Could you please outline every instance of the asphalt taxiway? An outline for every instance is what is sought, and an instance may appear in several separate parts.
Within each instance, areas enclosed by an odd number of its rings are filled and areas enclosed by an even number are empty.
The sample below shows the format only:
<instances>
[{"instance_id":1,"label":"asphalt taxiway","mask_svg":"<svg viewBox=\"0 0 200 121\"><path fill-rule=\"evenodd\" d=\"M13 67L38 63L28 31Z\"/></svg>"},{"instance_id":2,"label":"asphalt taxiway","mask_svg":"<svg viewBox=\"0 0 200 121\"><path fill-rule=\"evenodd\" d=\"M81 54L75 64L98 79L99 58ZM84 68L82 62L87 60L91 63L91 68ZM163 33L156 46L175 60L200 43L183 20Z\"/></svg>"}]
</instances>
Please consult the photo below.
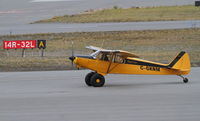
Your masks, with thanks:
<instances>
[{"instance_id":1,"label":"asphalt taxiway","mask_svg":"<svg viewBox=\"0 0 200 121\"><path fill-rule=\"evenodd\" d=\"M26 72L0 72L0 120L3 121L134 121L132 120L141 121L200 121L200 82L199 77L200 67L197 68L192 68L191 74L187 76L190 79L188 84L183 83L181 78L177 76L157 76L135 75L110 75L106 76L106 82L105 86L100 88L88 87L85 85L84 80L85 75L90 71L86 70L66 71Z\"/></svg>"},{"instance_id":2,"label":"asphalt taxiway","mask_svg":"<svg viewBox=\"0 0 200 121\"><path fill-rule=\"evenodd\" d=\"M136 30L144 30L167 29L178 29L196 27L200 27L199 22L192 21L162 22L137 22L133 23L129 22L119 23L100 23L78 24L29 24L35 21L50 18L54 16L59 16L69 14L75 14L83 12L87 10L94 9L113 8L111 7L116 6L125 8L132 7L141 7L164 6L188 5L194 5L196 0L137 0L13 0L0 0L0 35L17 34L24 34L41 33L56 32L54 33L61 32L79 32L102 31L113 31Z\"/></svg>"},{"instance_id":3,"label":"asphalt taxiway","mask_svg":"<svg viewBox=\"0 0 200 121\"><path fill-rule=\"evenodd\" d=\"M190 20L186 21L165 21L145 22L129 22L109 23L84 23L64 24L59 23L51 24L35 24L19 25L7 27L1 27L0 30L0 35L17 34L24 34L43 33L50 33L71 32L88 32L107 31L118 31L137 30L158 30L173 29L177 29L196 28L200 28L200 20Z\"/></svg>"},{"instance_id":4,"label":"asphalt taxiway","mask_svg":"<svg viewBox=\"0 0 200 121\"><path fill-rule=\"evenodd\" d=\"M161 6L166 6L187 5L194 5L194 4L196 0L147 0L97 0L0 0L0 26L6 26L22 24L27 24L37 20L46 19L55 16L63 15L68 14L76 14L87 10L94 9L112 8L113 6L124 7L124 8L131 7L140 7Z\"/></svg>"}]
</instances>

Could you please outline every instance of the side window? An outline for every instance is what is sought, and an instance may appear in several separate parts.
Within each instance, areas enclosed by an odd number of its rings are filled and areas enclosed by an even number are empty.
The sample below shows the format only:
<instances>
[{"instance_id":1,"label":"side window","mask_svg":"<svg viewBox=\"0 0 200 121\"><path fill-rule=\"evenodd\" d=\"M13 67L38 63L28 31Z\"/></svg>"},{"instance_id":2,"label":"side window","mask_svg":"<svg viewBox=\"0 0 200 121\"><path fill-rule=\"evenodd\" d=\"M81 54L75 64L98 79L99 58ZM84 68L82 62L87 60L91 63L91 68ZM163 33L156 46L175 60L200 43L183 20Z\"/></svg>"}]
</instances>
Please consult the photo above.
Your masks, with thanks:
<instances>
[{"instance_id":1,"label":"side window","mask_svg":"<svg viewBox=\"0 0 200 121\"><path fill-rule=\"evenodd\" d=\"M100 60L109 61L110 59L109 60L110 56L109 55L104 53L102 56L102 59Z\"/></svg>"},{"instance_id":2,"label":"side window","mask_svg":"<svg viewBox=\"0 0 200 121\"><path fill-rule=\"evenodd\" d=\"M116 54L114 62L117 63L123 63L124 61L124 60L121 56L117 55Z\"/></svg>"},{"instance_id":3,"label":"side window","mask_svg":"<svg viewBox=\"0 0 200 121\"><path fill-rule=\"evenodd\" d=\"M98 53L100 54L96 56L97 59L105 61L110 61L111 57L112 56L108 53Z\"/></svg>"}]
</instances>

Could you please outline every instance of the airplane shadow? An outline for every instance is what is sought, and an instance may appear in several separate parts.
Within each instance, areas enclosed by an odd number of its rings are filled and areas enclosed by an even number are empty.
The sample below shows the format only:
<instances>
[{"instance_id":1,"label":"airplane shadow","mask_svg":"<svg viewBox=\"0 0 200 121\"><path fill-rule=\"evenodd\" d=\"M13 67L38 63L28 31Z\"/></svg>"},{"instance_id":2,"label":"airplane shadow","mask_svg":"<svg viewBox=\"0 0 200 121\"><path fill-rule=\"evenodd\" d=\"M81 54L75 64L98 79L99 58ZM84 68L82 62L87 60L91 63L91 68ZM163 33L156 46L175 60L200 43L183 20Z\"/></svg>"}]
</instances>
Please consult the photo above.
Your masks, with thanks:
<instances>
[{"instance_id":1,"label":"airplane shadow","mask_svg":"<svg viewBox=\"0 0 200 121\"><path fill-rule=\"evenodd\" d=\"M116 84L105 84L104 88L105 87L109 87L124 88L135 88L139 87L152 86L168 85L176 85L180 84L178 85L182 84L186 84L182 82L160 82L148 83L150 82L144 83L145 82L141 83L130 83L126 84L122 83L118 84L120 83Z\"/></svg>"}]
</instances>

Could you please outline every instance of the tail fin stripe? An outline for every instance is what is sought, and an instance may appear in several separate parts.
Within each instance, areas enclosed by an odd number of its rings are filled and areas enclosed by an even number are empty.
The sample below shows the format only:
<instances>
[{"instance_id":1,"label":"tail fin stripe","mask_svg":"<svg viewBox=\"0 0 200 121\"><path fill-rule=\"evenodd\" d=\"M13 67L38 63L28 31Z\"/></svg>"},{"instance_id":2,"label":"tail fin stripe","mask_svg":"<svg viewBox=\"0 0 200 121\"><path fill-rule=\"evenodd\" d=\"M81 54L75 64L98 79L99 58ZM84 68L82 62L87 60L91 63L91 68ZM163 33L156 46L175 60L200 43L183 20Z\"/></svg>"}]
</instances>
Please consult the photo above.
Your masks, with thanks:
<instances>
[{"instance_id":1,"label":"tail fin stripe","mask_svg":"<svg viewBox=\"0 0 200 121\"><path fill-rule=\"evenodd\" d=\"M183 52L180 52L176 58L169 64L169 67L173 67L179 60L186 52L182 51Z\"/></svg>"}]
</instances>

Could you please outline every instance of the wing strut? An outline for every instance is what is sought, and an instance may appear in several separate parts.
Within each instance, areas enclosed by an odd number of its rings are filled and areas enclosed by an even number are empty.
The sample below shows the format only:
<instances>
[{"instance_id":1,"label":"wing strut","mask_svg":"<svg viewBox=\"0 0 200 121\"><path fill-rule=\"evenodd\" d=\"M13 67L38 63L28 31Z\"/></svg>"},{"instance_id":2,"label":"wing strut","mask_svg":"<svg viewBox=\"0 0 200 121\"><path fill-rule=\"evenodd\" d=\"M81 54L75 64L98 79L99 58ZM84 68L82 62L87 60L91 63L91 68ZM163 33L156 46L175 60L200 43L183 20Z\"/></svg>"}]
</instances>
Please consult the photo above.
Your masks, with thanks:
<instances>
[{"instance_id":1,"label":"wing strut","mask_svg":"<svg viewBox=\"0 0 200 121\"><path fill-rule=\"evenodd\" d=\"M116 54L112 53L111 57L107 71L108 74L110 69L114 56L116 56L114 55Z\"/></svg>"}]
</instances>

